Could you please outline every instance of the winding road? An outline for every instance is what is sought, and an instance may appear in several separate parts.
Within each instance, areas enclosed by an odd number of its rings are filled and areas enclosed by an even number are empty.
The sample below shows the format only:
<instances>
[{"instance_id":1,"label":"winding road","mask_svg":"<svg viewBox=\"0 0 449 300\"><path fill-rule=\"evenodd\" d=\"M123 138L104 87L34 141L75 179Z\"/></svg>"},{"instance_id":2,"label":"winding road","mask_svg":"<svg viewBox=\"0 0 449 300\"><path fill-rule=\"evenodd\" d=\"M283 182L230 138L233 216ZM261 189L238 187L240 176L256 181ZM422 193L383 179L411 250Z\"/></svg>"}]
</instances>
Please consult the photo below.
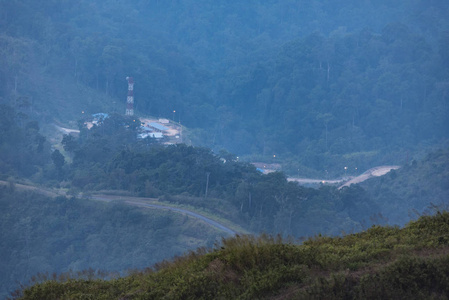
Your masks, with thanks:
<instances>
[{"instance_id":1,"label":"winding road","mask_svg":"<svg viewBox=\"0 0 449 300\"><path fill-rule=\"evenodd\" d=\"M80 130L65 128L55 124L53 124L58 130L64 134L69 134L73 133L78 134L80 133Z\"/></svg>"},{"instance_id":2,"label":"winding road","mask_svg":"<svg viewBox=\"0 0 449 300\"><path fill-rule=\"evenodd\" d=\"M107 202L120 201L129 205L153 209L162 209L167 210L178 213L184 214L195 218L207 223L207 224L227 233L230 235L234 235L238 233L224 225L217 222L198 213L185 209L169 206L159 204L149 203L143 201L138 199L149 199L152 201L157 201L157 199L150 198L128 197L119 196L101 195L95 195L88 197L89 199Z\"/></svg>"},{"instance_id":3,"label":"winding road","mask_svg":"<svg viewBox=\"0 0 449 300\"><path fill-rule=\"evenodd\" d=\"M344 184L339 187L338 189L342 189L344 187L348 187L352 184L356 184L364 181L370 178L382 176L386 174L392 170L395 170L400 168L400 166L391 165L389 166L381 166L369 169L362 174L348 181Z\"/></svg>"},{"instance_id":4,"label":"winding road","mask_svg":"<svg viewBox=\"0 0 449 300\"><path fill-rule=\"evenodd\" d=\"M201 220L212 226L216 227L216 228L225 232L231 235L235 235L237 233L236 232L229 228L219 223L199 214L185 209L178 208L172 207L156 204L150 204L138 202L130 201L125 201L125 203L136 206L148 208L163 209L164 209L188 215Z\"/></svg>"},{"instance_id":5,"label":"winding road","mask_svg":"<svg viewBox=\"0 0 449 300\"><path fill-rule=\"evenodd\" d=\"M326 179L320 179L300 178L290 177L286 179L289 181L293 181L299 184L318 184L322 183L331 184L336 184L340 183L345 182L344 184L340 185L338 189L342 189L343 187L347 187L353 184L360 183L370 178L375 177L381 176L386 174L392 170L399 169L401 166L391 165L385 166L380 166L372 168L366 171L362 174L356 177L351 178L350 180L346 181L348 179L334 179L330 180Z\"/></svg>"},{"instance_id":6,"label":"winding road","mask_svg":"<svg viewBox=\"0 0 449 300\"><path fill-rule=\"evenodd\" d=\"M92 200L107 202L112 202L116 201L130 205L144 208L168 210L173 212L187 215L200 220L211 226L216 228L230 235L236 235L237 232L222 224L198 213L186 209L163 205L160 204L148 203L148 201L157 201L157 198L146 198L126 196L119 196L99 194L85 197ZM35 192L50 197L67 196L65 193L41 187L5 181L0 180L0 185L12 185L12 188Z\"/></svg>"},{"instance_id":7,"label":"winding road","mask_svg":"<svg viewBox=\"0 0 449 300\"><path fill-rule=\"evenodd\" d=\"M161 209L183 214L193 217L230 235L236 235L237 232L222 224L196 212L187 209L153 203L159 200L158 199L152 198L146 198L126 196L121 196L97 194L86 197L89 199L106 202L111 202L115 201L138 207L154 209ZM390 171L399 168L399 166L380 166L368 170L362 174L348 181L339 187L339 189L354 184L362 182L370 178L384 175ZM0 180L0 185L10 185L14 188L36 192L50 197L65 196L67 195L60 191L24 184L9 182ZM343 180L322 180L302 178L288 178L289 181L295 181L299 183L318 183L322 182L331 183L337 183Z\"/></svg>"}]
</instances>

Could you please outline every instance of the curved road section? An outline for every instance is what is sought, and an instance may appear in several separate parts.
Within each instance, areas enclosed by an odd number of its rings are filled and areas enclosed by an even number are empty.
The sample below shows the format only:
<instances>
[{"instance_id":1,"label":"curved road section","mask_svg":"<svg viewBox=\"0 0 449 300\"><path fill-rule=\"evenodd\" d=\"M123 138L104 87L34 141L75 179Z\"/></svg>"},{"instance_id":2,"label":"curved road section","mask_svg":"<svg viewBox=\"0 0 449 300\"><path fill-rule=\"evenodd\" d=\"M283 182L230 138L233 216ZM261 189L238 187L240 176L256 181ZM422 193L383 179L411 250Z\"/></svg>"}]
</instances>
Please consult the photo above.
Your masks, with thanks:
<instances>
[{"instance_id":1,"label":"curved road section","mask_svg":"<svg viewBox=\"0 0 449 300\"><path fill-rule=\"evenodd\" d=\"M321 179L301 178L297 178L291 177L287 178L288 181L292 181L296 182L300 184L318 184L322 183L331 184L337 184L346 181L343 185L339 186L338 190L339 189L354 184L360 183L370 178L382 176L386 174L392 170L399 169L401 166L392 165L387 166L380 166L372 168L366 171L362 174L347 181L346 182L347 178L328 180L330 179Z\"/></svg>"},{"instance_id":2,"label":"curved road section","mask_svg":"<svg viewBox=\"0 0 449 300\"><path fill-rule=\"evenodd\" d=\"M106 195L94 195L86 197L89 199L106 202L111 202L115 200L118 200L128 204L145 208L162 209L168 210L179 213L191 216L204 222L207 224L225 232L230 235L235 235L238 233L233 230L213 220L195 212L184 209L173 207L157 204L151 204L142 202L138 202L139 197L129 197ZM0 185L11 185L19 189L32 191L49 197L66 196L64 192L64 195L49 189L16 183L10 183L6 181L0 180ZM130 199L130 200L123 199L125 198ZM156 200L155 198L150 200Z\"/></svg>"},{"instance_id":3,"label":"curved road section","mask_svg":"<svg viewBox=\"0 0 449 300\"><path fill-rule=\"evenodd\" d=\"M392 170L399 169L400 167L401 166L397 166L391 165L393 166L381 166L370 169L365 172L359 176L355 177L339 187L338 189L342 189L344 187L348 187L352 184L356 184L364 181L370 178L382 176L386 174Z\"/></svg>"},{"instance_id":4,"label":"curved road section","mask_svg":"<svg viewBox=\"0 0 449 300\"><path fill-rule=\"evenodd\" d=\"M235 235L236 233L235 231L215 221L200 214L185 209L168 206L157 204L153 204L129 200L125 200L122 202L130 205L137 206L145 208L159 209L163 209L183 214L193 217L202 221L214 227L231 235ZM95 196L95 195L88 198L101 201L110 202L116 200L126 198L123 197L99 195ZM135 197L125 197L128 198L137 198Z\"/></svg>"},{"instance_id":5,"label":"curved road section","mask_svg":"<svg viewBox=\"0 0 449 300\"><path fill-rule=\"evenodd\" d=\"M142 207L160 209L166 209L171 211L180 213L188 215L201 220L231 235L235 235L237 233L236 232L229 228L221 224L206 217L201 215L194 212L179 208L172 207L156 204L150 204L131 201L125 201L125 203L127 203L131 205Z\"/></svg>"}]
</instances>

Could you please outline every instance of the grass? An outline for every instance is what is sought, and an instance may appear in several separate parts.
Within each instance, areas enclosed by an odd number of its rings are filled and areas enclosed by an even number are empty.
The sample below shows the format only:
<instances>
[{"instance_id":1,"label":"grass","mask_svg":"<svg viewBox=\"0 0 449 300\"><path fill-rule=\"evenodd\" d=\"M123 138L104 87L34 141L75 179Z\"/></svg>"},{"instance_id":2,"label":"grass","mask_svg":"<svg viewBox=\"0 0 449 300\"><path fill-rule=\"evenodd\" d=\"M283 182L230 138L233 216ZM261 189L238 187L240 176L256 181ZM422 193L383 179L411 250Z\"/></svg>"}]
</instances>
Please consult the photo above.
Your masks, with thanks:
<instances>
[{"instance_id":1,"label":"grass","mask_svg":"<svg viewBox=\"0 0 449 300\"><path fill-rule=\"evenodd\" d=\"M318 237L312 238L299 245L290 240L264 235L258 237L247 235L223 239L222 243L209 250L202 248L170 261L164 261L142 272L135 273L127 277L105 280L84 278L54 279L47 279L22 290L20 299L48 299L52 298L65 299L83 298L102 299L446 299L449 292L449 212L439 212L434 216L425 216L403 228L375 226L363 232L342 237Z\"/></svg>"}]
</instances>

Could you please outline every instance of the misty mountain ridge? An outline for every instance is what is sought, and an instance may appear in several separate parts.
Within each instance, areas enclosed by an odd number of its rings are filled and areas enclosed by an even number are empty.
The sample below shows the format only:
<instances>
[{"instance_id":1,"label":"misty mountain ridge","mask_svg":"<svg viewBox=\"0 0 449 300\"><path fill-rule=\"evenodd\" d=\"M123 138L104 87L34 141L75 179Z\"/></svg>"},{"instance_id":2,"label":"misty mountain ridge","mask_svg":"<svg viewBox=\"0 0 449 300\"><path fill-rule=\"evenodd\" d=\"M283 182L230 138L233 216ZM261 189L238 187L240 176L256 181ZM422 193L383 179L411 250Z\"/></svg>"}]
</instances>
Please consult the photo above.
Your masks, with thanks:
<instances>
[{"instance_id":1,"label":"misty mountain ridge","mask_svg":"<svg viewBox=\"0 0 449 300\"><path fill-rule=\"evenodd\" d=\"M2 50L7 63L0 68L2 83L0 94L5 102L16 103L25 98L41 120L59 120L66 124L82 117L81 111L88 113L125 111L126 75L135 77L135 109L138 114L172 118L191 128L193 143L219 150L223 148L240 156L259 157L267 161L274 155L285 163L285 171L295 175L298 169L306 175L327 170L339 176L349 164L361 170L384 164L401 164L405 159L405 150L413 153L447 138L448 118L446 84L448 73L447 52L447 4L443 1L415 1L406 3L341 1L337 4L330 1L295 1L284 3L250 1L244 4L235 2L218 3L179 1L175 2L137 1L130 7L126 2L82 1L77 4L48 3L40 6L26 0L2 4L3 20Z\"/></svg>"}]
</instances>

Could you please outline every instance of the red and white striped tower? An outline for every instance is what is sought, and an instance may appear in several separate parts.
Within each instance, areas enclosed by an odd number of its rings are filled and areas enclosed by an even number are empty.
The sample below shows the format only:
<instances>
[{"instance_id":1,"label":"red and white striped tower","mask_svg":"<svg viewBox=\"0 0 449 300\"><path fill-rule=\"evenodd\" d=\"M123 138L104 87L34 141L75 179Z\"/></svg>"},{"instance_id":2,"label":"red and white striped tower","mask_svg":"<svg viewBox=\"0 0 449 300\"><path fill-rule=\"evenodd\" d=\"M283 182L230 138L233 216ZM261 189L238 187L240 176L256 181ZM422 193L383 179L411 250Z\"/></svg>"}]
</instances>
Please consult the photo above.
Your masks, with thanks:
<instances>
[{"instance_id":1,"label":"red and white striped tower","mask_svg":"<svg viewBox=\"0 0 449 300\"><path fill-rule=\"evenodd\" d=\"M129 116L133 116L134 112L133 107L134 100L133 93L133 88L134 82L132 77L126 77L126 78L128 81L128 90L127 103L126 112L125 114Z\"/></svg>"}]
</instances>

